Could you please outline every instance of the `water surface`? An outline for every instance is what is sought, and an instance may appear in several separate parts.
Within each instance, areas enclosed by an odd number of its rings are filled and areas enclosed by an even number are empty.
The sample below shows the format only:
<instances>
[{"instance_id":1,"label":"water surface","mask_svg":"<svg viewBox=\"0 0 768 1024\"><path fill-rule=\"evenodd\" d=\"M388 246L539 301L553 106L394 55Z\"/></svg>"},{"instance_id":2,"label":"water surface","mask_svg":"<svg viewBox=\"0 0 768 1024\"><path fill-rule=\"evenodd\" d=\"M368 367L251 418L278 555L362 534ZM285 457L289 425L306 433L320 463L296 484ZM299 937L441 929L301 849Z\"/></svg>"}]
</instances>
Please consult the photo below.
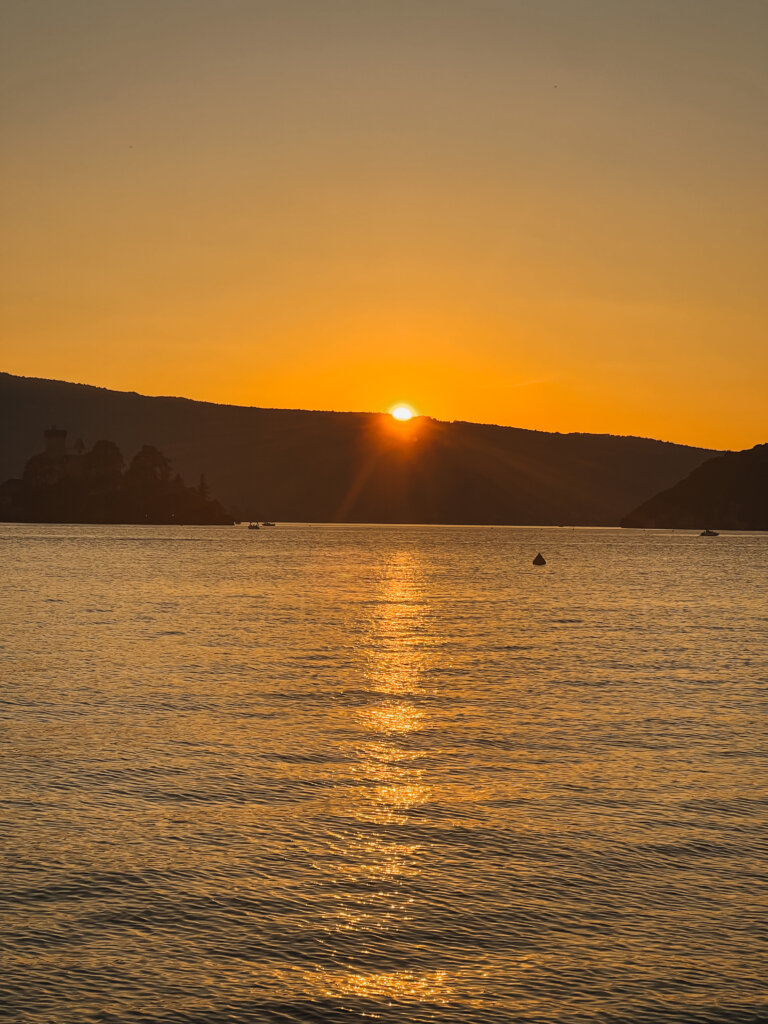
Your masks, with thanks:
<instances>
[{"instance_id":1,"label":"water surface","mask_svg":"<svg viewBox=\"0 0 768 1024\"><path fill-rule=\"evenodd\" d=\"M0 526L3 717L0 1019L28 1024L216 1024L220 1022L460 1022L745 1024L768 1019L765 983L766 704L768 536L547 529L281 526L274 529ZM538 549L548 558L544 569L530 565Z\"/></svg>"}]
</instances>

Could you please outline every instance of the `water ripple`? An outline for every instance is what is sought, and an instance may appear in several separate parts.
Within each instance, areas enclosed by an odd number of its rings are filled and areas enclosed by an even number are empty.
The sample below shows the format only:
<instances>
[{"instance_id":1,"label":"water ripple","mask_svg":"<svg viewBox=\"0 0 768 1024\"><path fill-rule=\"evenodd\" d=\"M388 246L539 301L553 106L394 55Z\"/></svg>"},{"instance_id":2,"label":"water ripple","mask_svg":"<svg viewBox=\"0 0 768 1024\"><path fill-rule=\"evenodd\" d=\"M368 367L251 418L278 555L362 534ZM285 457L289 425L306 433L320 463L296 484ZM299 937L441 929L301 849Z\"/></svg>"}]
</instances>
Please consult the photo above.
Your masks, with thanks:
<instances>
[{"instance_id":1,"label":"water ripple","mask_svg":"<svg viewBox=\"0 0 768 1024\"><path fill-rule=\"evenodd\" d=\"M560 530L281 527L254 541L243 529L3 526L3 715L0 1020L23 1024L187 1024L378 1021L403 1024L760 1024L766 1021L766 755L764 707L766 536L733 535L724 545L694 545L684 535ZM539 549L548 555L547 574L531 572L530 557Z\"/></svg>"}]
</instances>

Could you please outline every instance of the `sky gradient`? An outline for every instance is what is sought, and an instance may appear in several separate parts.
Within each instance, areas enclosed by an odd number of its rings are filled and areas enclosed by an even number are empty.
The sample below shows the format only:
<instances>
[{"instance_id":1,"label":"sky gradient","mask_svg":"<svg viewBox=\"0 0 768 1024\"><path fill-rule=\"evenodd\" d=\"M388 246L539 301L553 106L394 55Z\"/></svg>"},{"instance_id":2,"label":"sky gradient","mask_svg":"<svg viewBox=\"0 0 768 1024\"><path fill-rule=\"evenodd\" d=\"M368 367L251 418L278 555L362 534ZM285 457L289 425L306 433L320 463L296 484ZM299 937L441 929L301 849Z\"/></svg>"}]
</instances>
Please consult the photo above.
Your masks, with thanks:
<instances>
[{"instance_id":1,"label":"sky gradient","mask_svg":"<svg viewBox=\"0 0 768 1024\"><path fill-rule=\"evenodd\" d=\"M138 391L260 406L376 411L404 401L428 415L553 430L636 434L713 447L742 448L768 439L768 204L768 3L750 0L150 0L0 0L0 137L2 141L1 370Z\"/></svg>"}]
</instances>

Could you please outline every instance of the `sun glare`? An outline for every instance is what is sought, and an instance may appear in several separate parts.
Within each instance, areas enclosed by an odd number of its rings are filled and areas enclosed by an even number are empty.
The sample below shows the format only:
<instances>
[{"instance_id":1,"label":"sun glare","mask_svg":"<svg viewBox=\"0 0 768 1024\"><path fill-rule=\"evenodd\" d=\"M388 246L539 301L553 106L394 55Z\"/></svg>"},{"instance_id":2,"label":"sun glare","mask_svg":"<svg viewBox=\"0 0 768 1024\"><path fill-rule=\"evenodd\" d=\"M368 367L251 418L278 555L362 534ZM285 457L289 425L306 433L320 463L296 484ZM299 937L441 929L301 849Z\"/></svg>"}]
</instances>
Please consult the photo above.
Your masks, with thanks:
<instances>
[{"instance_id":1,"label":"sun glare","mask_svg":"<svg viewBox=\"0 0 768 1024\"><path fill-rule=\"evenodd\" d=\"M415 414L413 409L404 404L399 404L391 409L391 414L396 420L403 421L410 420Z\"/></svg>"}]
</instances>

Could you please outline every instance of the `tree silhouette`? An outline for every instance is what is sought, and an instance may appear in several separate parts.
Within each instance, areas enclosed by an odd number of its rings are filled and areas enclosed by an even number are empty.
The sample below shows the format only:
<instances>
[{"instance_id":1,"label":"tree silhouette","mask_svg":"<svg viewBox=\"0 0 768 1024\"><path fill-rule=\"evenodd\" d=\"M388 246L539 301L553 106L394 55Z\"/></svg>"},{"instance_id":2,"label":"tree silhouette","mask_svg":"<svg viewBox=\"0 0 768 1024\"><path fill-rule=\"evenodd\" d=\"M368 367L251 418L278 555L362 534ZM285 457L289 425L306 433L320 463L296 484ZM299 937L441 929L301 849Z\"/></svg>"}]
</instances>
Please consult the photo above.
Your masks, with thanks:
<instances>
[{"instance_id":1,"label":"tree silhouette","mask_svg":"<svg viewBox=\"0 0 768 1024\"><path fill-rule=\"evenodd\" d=\"M94 483L109 486L116 486L121 480L124 462L121 451L114 442L106 440L99 440L94 445L91 451L84 456L87 477Z\"/></svg>"},{"instance_id":2,"label":"tree silhouette","mask_svg":"<svg viewBox=\"0 0 768 1024\"><path fill-rule=\"evenodd\" d=\"M172 475L170 461L153 445L144 445L123 473L124 459L117 445L110 440L100 440L84 455L80 449L54 458L47 452L34 456L27 462L22 479L6 481L0 488L0 518L9 521L58 522L228 524L233 520L218 502L210 498L208 487L202 475L198 487L186 487L179 473Z\"/></svg>"},{"instance_id":3,"label":"tree silhouette","mask_svg":"<svg viewBox=\"0 0 768 1024\"><path fill-rule=\"evenodd\" d=\"M126 481L132 485L156 490L161 489L167 484L170 478L170 461L154 446L145 444L132 460L126 473Z\"/></svg>"}]
</instances>

